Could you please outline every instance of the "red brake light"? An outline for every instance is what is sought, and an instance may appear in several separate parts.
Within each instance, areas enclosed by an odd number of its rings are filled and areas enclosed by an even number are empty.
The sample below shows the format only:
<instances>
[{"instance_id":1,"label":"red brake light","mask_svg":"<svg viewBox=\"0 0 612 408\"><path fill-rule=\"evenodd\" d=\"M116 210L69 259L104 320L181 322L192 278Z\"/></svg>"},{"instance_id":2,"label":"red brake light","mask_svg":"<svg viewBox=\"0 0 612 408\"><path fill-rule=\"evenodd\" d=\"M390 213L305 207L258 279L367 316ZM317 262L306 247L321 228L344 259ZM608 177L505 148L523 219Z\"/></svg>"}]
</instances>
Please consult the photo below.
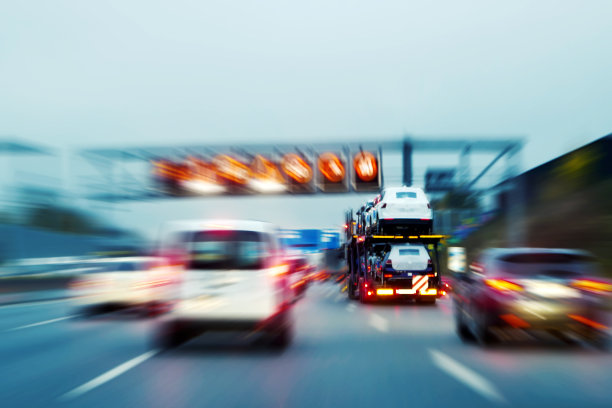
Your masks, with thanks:
<instances>
[{"instance_id":1,"label":"red brake light","mask_svg":"<svg viewBox=\"0 0 612 408\"><path fill-rule=\"evenodd\" d=\"M393 260L389 259L386 261L386 265L392 266L392 261Z\"/></svg>"},{"instance_id":2,"label":"red brake light","mask_svg":"<svg viewBox=\"0 0 612 408\"><path fill-rule=\"evenodd\" d=\"M394 275L391 274L384 274L384 278L390 278Z\"/></svg>"},{"instance_id":3,"label":"red brake light","mask_svg":"<svg viewBox=\"0 0 612 408\"><path fill-rule=\"evenodd\" d=\"M612 284L604 282L591 280L587 279L581 279L575 280L570 285L575 288L597 293L612 292Z\"/></svg>"},{"instance_id":4,"label":"red brake light","mask_svg":"<svg viewBox=\"0 0 612 408\"><path fill-rule=\"evenodd\" d=\"M523 287L515 283L506 280L500 279L486 279L485 284L490 287L501 292L518 291L522 291Z\"/></svg>"}]
</instances>

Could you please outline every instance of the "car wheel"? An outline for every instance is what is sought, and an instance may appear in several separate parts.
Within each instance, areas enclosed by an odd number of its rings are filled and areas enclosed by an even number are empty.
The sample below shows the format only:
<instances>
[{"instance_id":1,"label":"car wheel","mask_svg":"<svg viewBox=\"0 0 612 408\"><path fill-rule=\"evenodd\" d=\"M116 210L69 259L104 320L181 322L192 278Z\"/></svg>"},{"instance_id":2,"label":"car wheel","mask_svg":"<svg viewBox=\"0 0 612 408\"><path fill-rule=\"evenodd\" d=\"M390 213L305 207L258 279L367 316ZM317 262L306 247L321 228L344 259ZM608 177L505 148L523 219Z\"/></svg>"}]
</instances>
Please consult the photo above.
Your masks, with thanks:
<instances>
[{"instance_id":1,"label":"car wheel","mask_svg":"<svg viewBox=\"0 0 612 408\"><path fill-rule=\"evenodd\" d=\"M475 323L475 336L479 344L486 347L494 344L498 342L497 338L491 331L490 327L488 323L489 318L486 312L481 312L479 319Z\"/></svg>"},{"instance_id":2,"label":"car wheel","mask_svg":"<svg viewBox=\"0 0 612 408\"><path fill-rule=\"evenodd\" d=\"M291 343L293 338L293 326L291 322L291 318L285 314L280 321L279 325L275 328L270 331L269 337L269 341L270 347L276 350L283 350L287 348Z\"/></svg>"},{"instance_id":3,"label":"car wheel","mask_svg":"<svg viewBox=\"0 0 612 408\"><path fill-rule=\"evenodd\" d=\"M175 322L167 322L160 327L157 332L154 340L155 346L163 350L173 349L181 345L189 340L188 332L185 327Z\"/></svg>"},{"instance_id":4,"label":"car wheel","mask_svg":"<svg viewBox=\"0 0 612 408\"><path fill-rule=\"evenodd\" d=\"M457 333L461 341L473 343L475 341L475 337L469 329L467 325L464 320L464 317L462 309L461 311L457 305L455 308L455 324Z\"/></svg>"},{"instance_id":5,"label":"car wheel","mask_svg":"<svg viewBox=\"0 0 612 408\"><path fill-rule=\"evenodd\" d=\"M142 316L146 318L154 318L166 312L164 305L156 302L152 302L147 304L142 307Z\"/></svg>"},{"instance_id":6,"label":"car wheel","mask_svg":"<svg viewBox=\"0 0 612 408\"><path fill-rule=\"evenodd\" d=\"M585 341L593 347L597 349L597 350L606 351L610 348L609 342L610 338L606 333L595 329L593 329L589 334L585 336Z\"/></svg>"},{"instance_id":7,"label":"car wheel","mask_svg":"<svg viewBox=\"0 0 612 408\"><path fill-rule=\"evenodd\" d=\"M75 310L73 314L77 319L86 319L94 317L97 313L97 312L96 308L90 306L88 307L82 307Z\"/></svg>"}]
</instances>

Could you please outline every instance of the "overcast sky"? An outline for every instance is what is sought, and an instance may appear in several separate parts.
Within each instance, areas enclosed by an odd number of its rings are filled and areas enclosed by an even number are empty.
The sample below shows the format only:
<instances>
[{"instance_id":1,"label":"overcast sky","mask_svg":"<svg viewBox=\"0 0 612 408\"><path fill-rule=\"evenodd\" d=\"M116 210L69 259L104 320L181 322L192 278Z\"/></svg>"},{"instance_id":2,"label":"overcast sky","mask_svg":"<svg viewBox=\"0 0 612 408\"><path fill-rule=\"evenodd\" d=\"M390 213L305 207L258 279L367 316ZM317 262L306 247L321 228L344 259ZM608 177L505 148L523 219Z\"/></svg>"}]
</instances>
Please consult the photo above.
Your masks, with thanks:
<instances>
[{"instance_id":1,"label":"overcast sky","mask_svg":"<svg viewBox=\"0 0 612 408\"><path fill-rule=\"evenodd\" d=\"M522 160L523 168L532 167L612 131L612 2L608 1L368 1L286 1L213 1L207 0L181 1L58 1L5 1L0 4L0 137L14 137L55 146L74 147L158 145L208 142L349 140L403 135L524 135L527 141Z\"/></svg>"}]
</instances>

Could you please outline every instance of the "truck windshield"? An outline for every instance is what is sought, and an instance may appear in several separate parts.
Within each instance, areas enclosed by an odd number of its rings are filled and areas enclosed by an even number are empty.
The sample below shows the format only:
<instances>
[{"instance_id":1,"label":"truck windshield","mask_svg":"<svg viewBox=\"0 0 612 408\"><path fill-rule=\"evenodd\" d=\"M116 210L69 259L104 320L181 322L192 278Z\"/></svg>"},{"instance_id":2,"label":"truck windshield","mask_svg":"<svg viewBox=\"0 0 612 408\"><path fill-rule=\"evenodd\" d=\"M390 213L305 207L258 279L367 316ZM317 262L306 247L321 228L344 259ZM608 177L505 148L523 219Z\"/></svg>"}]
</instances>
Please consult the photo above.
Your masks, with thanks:
<instances>
[{"instance_id":1,"label":"truck windshield","mask_svg":"<svg viewBox=\"0 0 612 408\"><path fill-rule=\"evenodd\" d=\"M190 269L205 270L229 270L233 269L246 270L254 270L263 268L263 264L268 251L266 249L263 235L257 232L251 231L222 230L218 231L205 231L194 234L190 245L189 258Z\"/></svg>"}]
</instances>

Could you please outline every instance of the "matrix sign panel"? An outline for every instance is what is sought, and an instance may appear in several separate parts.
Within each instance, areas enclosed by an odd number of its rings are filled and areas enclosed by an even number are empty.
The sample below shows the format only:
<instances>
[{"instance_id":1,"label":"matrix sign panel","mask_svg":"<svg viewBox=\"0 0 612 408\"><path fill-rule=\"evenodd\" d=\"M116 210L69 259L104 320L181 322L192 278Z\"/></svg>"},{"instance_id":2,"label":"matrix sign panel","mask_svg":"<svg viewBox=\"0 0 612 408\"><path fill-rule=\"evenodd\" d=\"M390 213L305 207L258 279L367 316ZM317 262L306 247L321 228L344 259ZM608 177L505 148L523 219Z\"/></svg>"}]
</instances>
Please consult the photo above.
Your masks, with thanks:
<instances>
[{"instance_id":1,"label":"matrix sign panel","mask_svg":"<svg viewBox=\"0 0 612 408\"><path fill-rule=\"evenodd\" d=\"M374 191L380 189L381 182L380 165L380 154L367 151L361 151L350 154L344 151L305 152L297 151L289 151L270 154L222 153L206 156L190 155L177 160L159 159L152 162L152 174L155 187L161 193L174 196L187 195L252 194L313 193L319 191L328 193L349 192L351 185L355 191Z\"/></svg>"}]
</instances>

